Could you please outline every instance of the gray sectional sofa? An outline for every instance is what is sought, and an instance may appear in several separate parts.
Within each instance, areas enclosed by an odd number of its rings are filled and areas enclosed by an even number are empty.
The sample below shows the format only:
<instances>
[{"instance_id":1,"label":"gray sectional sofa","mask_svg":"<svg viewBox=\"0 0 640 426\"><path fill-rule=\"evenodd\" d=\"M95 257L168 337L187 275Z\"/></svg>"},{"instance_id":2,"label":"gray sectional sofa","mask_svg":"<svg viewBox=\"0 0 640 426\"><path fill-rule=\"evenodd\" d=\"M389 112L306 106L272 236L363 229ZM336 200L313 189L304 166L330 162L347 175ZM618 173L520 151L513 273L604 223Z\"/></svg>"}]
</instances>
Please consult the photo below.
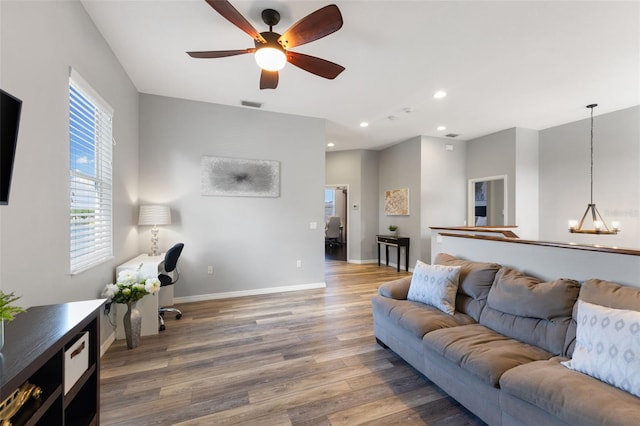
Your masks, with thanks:
<instances>
[{"instance_id":1,"label":"gray sectional sofa","mask_svg":"<svg viewBox=\"0 0 640 426\"><path fill-rule=\"evenodd\" d=\"M640 398L590 376L570 369L560 363L572 358L576 337L577 300L617 309L640 311L640 289L595 279L581 283L567 278L544 283L519 271L494 264L463 260L441 253L435 259L435 264L460 267L454 314L450 315L434 307L407 299L412 277L406 277L382 285L372 300L375 336L379 343L395 352L450 395L490 425L640 425Z\"/></svg>"}]
</instances>

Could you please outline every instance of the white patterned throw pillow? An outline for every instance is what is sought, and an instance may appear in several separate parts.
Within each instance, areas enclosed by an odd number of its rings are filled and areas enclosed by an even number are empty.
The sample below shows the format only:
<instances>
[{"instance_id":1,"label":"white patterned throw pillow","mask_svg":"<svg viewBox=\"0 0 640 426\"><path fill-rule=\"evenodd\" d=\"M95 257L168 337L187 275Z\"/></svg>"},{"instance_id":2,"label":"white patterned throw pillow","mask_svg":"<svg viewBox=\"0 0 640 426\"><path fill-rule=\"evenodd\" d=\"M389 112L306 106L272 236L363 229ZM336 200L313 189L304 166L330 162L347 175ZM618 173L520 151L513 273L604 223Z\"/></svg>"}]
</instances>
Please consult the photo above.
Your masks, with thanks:
<instances>
[{"instance_id":1,"label":"white patterned throw pillow","mask_svg":"<svg viewBox=\"0 0 640 426\"><path fill-rule=\"evenodd\" d=\"M455 299L459 281L460 266L429 265L418 260L414 269L407 298L409 300L419 302L433 306L448 314L453 315L455 308Z\"/></svg>"},{"instance_id":2,"label":"white patterned throw pillow","mask_svg":"<svg viewBox=\"0 0 640 426\"><path fill-rule=\"evenodd\" d=\"M640 312L628 310L614 309L593 304L578 299L576 343L572 359L561 363L569 368L586 374L617 387L636 396L640 397Z\"/></svg>"}]
</instances>

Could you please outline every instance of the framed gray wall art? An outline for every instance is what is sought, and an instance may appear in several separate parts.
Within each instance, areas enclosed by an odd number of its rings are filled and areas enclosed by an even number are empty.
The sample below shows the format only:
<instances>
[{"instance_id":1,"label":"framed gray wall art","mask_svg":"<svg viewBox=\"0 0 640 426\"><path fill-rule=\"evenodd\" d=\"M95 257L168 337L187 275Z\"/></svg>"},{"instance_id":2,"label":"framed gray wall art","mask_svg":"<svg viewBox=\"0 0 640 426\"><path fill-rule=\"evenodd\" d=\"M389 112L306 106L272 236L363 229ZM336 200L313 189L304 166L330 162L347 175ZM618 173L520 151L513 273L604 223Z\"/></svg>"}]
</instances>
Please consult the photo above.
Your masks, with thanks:
<instances>
[{"instance_id":1,"label":"framed gray wall art","mask_svg":"<svg viewBox=\"0 0 640 426\"><path fill-rule=\"evenodd\" d=\"M271 160L259 160L203 156L201 162L201 194L205 196L230 196L253 197L280 197L280 162Z\"/></svg>"}]
</instances>

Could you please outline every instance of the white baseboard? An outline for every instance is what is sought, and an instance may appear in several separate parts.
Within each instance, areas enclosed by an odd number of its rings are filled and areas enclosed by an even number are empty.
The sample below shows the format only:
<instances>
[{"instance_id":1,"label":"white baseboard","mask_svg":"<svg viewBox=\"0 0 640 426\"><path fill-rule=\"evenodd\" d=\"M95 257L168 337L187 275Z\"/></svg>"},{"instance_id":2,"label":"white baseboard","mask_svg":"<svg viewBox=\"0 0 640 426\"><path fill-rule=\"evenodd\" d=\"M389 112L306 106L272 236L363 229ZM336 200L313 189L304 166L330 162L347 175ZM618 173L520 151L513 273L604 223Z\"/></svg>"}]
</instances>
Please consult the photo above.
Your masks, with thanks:
<instances>
[{"instance_id":1,"label":"white baseboard","mask_svg":"<svg viewBox=\"0 0 640 426\"><path fill-rule=\"evenodd\" d=\"M184 303L202 301L249 296L292 291L296 291L322 288L326 288L326 283L323 282L319 283L315 283L289 286L285 286L266 288L247 290L227 292L209 294L190 296L174 297L174 303Z\"/></svg>"},{"instance_id":2,"label":"white baseboard","mask_svg":"<svg viewBox=\"0 0 640 426\"><path fill-rule=\"evenodd\" d=\"M100 348L100 357L102 357L113 343L116 339L116 335L115 331L109 335L101 345Z\"/></svg>"}]
</instances>

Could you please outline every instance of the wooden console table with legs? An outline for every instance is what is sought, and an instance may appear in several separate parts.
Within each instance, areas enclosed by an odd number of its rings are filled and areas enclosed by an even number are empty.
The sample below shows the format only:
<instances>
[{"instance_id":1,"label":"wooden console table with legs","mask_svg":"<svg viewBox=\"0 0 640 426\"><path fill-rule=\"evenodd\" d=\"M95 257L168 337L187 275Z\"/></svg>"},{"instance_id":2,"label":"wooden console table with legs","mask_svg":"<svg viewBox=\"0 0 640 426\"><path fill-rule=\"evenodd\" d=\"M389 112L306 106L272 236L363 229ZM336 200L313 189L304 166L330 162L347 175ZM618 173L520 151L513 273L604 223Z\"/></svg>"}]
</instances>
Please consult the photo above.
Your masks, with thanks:
<instances>
[{"instance_id":1,"label":"wooden console table with legs","mask_svg":"<svg viewBox=\"0 0 640 426\"><path fill-rule=\"evenodd\" d=\"M386 265L389 266L389 246L396 247L397 249L397 271L400 272L400 255L401 247L405 247L405 265L406 271L409 271L409 252L410 238L406 237L400 237L389 235L377 235L378 263L378 267L381 264L380 259L380 245L385 245L386 261Z\"/></svg>"}]
</instances>

